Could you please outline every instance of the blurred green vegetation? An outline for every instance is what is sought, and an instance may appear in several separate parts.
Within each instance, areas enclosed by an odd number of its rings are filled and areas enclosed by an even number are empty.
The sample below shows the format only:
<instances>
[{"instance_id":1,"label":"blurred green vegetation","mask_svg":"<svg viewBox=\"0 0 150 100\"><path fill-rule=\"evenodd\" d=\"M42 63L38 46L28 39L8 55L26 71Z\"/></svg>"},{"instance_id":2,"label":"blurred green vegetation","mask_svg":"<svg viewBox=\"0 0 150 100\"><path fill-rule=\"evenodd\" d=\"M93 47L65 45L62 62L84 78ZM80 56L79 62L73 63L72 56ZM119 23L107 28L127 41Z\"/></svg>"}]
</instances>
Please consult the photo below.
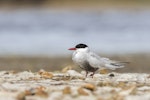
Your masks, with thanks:
<instances>
[{"instance_id":1,"label":"blurred green vegetation","mask_svg":"<svg viewBox=\"0 0 150 100\"><path fill-rule=\"evenodd\" d=\"M81 2L87 3L91 3L106 2L130 2L141 3L150 2L150 0L0 0L1 3L10 3L14 4L17 3L15 4L22 3L34 3L32 4L36 3L40 3L38 4L43 3L45 3L50 2L48 3L58 2L63 3L72 2L72 3L76 2L83 3Z\"/></svg>"},{"instance_id":2,"label":"blurred green vegetation","mask_svg":"<svg viewBox=\"0 0 150 100\"><path fill-rule=\"evenodd\" d=\"M35 5L39 5L40 7L40 5L44 6L42 5L47 6L45 5L52 6L70 6L68 7L74 6L78 7L80 6L84 7L85 6L89 6L87 7L94 6L98 7L103 6L101 7L106 6L123 6L121 5L132 6L130 7L135 6L146 6L148 5L149 7L150 1L150 0L0 0L0 5L6 5L4 6L8 5L6 6L10 5L8 6L12 5L10 6L14 5L12 6L28 5L34 6Z\"/></svg>"}]
</instances>

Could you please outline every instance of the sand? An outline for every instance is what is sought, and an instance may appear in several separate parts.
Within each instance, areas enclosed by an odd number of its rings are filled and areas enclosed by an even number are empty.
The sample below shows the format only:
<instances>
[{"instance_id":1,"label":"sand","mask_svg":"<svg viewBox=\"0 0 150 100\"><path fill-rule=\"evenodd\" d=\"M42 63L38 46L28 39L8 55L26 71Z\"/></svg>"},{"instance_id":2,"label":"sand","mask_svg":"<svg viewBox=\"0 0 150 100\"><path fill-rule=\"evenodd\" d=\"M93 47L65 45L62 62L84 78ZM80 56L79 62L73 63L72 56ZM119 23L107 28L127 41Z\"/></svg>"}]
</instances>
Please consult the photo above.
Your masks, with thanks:
<instances>
[{"instance_id":1,"label":"sand","mask_svg":"<svg viewBox=\"0 0 150 100\"><path fill-rule=\"evenodd\" d=\"M80 73L74 70L67 69L59 72L49 72L42 70L32 73L34 72L26 71L21 72L7 71L0 71L0 100L86 100L138 100L150 100L150 75L145 73L114 73L114 72L102 74L96 73L93 78L89 75L86 79L84 70Z\"/></svg>"}]
</instances>

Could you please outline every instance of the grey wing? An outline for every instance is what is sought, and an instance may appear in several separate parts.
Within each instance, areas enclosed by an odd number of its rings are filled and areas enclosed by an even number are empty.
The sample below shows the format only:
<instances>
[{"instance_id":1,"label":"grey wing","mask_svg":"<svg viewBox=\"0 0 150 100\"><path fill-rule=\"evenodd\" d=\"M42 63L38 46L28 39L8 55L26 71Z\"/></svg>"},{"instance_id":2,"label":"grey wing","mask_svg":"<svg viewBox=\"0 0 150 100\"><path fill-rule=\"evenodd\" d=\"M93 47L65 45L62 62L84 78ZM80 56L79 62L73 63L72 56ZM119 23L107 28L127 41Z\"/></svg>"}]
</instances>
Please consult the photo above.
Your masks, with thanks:
<instances>
[{"instance_id":1,"label":"grey wing","mask_svg":"<svg viewBox=\"0 0 150 100\"><path fill-rule=\"evenodd\" d=\"M123 65L126 63L122 62L119 62L111 60L107 58L103 58L92 52L90 52L89 55L88 59L87 59L90 65L95 68L106 68L114 70L117 68L121 68L125 66Z\"/></svg>"},{"instance_id":2,"label":"grey wing","mask_svg":"<svg viewBox=\"0 0 150 100\"><path fill-rule=\"evenodd\" d=\"M90 52L87 58L88 61L91 66L95 68L102 68L106 65L105 64L101 59L101 57L96 54L92 52Z\"/></svg>"},{"instance_id":3,"label":"grey wing","mask_svg":"<svg viewBox=\"0 0 150 100\"><path fill-rule=\"evenodd\" d=\"M127 62L124 62L114 61L107 58L101 58L101 61L102 59L105 64L105 68L111 69L114 70L117 68L123 68L126 63Z\"/></svg>"}]
</instances>

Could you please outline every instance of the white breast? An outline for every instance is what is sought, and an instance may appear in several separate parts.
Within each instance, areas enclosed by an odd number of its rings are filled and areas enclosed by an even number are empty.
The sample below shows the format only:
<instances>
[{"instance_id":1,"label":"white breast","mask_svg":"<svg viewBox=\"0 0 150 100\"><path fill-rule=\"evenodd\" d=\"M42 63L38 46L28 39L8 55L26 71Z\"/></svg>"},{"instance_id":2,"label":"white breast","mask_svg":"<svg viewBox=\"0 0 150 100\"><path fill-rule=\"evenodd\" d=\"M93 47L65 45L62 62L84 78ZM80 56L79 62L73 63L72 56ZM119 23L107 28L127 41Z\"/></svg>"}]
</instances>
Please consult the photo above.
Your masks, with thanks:
<instances>
[{"instance_id":1,"label":"white breast","mask_svg":"<svg viewBox=\"0 0 150 100\"><path fill-rule=\"evenodd\" d=\"M73 62L81 67L82 67L82 66L87 60L87 53L79 52L74 52L72 58Z\"/></svg>"}]
</instances>

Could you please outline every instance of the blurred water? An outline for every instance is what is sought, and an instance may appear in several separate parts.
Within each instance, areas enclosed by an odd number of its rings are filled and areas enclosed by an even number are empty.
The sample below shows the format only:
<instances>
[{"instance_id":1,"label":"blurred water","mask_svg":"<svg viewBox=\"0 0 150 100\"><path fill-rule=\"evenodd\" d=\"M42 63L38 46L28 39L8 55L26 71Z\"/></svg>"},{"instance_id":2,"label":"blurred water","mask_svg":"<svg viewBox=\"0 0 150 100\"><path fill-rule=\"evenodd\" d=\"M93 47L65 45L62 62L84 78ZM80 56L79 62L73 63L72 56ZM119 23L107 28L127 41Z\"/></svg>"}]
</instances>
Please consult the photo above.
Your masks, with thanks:
<instances>
[{"instance_id":1,"label":"blurred water","mask_svg":"<svg viewBox=\"0 0 150 100\"><path fill-rule=\"evenodd\" d=\"M135 12L131 11L113 11L89 12L63 11L56 11L50 10L52 11L36 10L22 10L2 11L1 9L0 14L0 55L58 55L66 55L72 53L66 50L78 43L85 43L89 45L94 51L101 53L122 53L145 52L149 52L150 48L150 22L149 18L150 14L150 11L141 11Z\"/></svg>"}]
</instances>

